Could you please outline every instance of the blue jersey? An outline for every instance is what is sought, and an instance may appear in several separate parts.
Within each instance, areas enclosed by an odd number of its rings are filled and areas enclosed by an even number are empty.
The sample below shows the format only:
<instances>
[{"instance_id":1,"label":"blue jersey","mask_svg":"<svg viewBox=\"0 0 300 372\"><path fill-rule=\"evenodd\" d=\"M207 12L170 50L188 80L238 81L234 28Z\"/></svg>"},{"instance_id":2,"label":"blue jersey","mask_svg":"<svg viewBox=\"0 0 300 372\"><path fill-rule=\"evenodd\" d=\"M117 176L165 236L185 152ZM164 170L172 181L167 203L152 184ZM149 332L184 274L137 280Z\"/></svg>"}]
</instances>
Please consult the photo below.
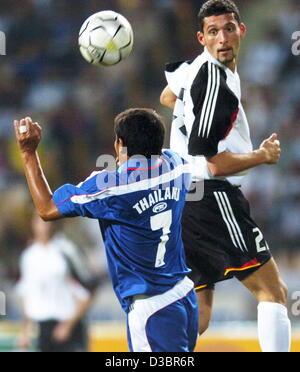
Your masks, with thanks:
<instances>
[{"instance_id":1,"label":"blue jersey","mask_svg":"<svg viewBox=\"0 0 300 372\"><path fill-rule=\"evenodd\" d=\"M191 177L188 166L180 156L170 151L164 151L162 156L150 159L142 158L132 158L115 172L105 171L94 173L85 181L77 186L67 184L63 186L54 193L53 199L60 213L66 217L82 216L99 220L106 249L109 271L116 294L124 310L128 311L133 296L138 295L152 296L164 293L172 288L190 272L186 265L184 249L181 234L181 219L187 193L191 183Z\"/></svg>"}]
</instances>

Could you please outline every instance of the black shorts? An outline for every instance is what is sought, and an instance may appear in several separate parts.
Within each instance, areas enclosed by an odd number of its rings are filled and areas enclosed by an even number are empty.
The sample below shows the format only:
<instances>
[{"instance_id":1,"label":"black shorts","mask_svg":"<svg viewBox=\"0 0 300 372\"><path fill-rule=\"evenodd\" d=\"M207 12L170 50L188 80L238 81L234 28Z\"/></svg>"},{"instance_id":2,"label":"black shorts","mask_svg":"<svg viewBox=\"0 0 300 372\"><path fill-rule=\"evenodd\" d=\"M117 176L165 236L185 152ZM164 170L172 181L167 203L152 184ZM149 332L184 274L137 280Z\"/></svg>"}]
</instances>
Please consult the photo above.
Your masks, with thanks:
<instances>
[{"instance_id":1,"label":"black shorts","mask_svg":"<svg viewBox=\"0 0 300 372\"><path fill-rule=\"evenodd\" d=\"M55 320L48 320L50 321L40 322L39 325L39 331L38 348L40 352L46 353L75 352L86 352L88 348L88 336L87 329L86 325L84 321L80 321L74 328L72 333L67 341L62 343L58 343L54 341L53 337L53 333L59 322Z\"/></svg>"},{"instance_id":2,"label":"black shorts","mask_svg":"<svg viewBox=\"0 0 300 372\"><path fill-rule=\"evenodd\" d=\"M224 181L205 181L204 198L200 201L187 202L185 208L182 221L183 227L183 239L185 247L188 265L192 270L190 277L194 282L196 291L204 289L213 289L215 283L236 277L240 280L244 280L251 273L255 271L268 262L272 257L267 243L257 225L250 216L250 208L249 203L245 198L240 189Z\"/></svg>"}]
</instances>

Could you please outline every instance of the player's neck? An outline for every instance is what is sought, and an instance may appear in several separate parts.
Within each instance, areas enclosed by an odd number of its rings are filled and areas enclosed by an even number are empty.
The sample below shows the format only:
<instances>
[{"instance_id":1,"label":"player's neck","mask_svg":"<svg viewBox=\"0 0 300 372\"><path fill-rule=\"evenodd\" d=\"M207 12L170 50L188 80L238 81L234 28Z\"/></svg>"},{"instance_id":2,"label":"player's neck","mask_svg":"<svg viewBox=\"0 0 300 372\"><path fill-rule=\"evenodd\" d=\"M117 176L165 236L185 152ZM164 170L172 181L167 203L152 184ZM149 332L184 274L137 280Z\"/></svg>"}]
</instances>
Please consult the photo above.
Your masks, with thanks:
<instances>
[{"instance_id":1,"label":"player's neck","mask_svg":"<svg viewBox=\"0 0 300 372\"><path fill-rule=\"evenodd\" d=\"M119 167L120 167L129 161L130 158L128 156L124 156L120 155L119 158Z\"/></svg>"},{"instance_id":2,"label":"player's neck","mask_svg":"<svg viewBox=\"0 0 300 372\"><path fill-rule=\"evenodd\" d=\"M233 58L235 59L231 61L227 63L222 64L225 66L225 67L229 69L234 73L237 71L237 58Z\"/></svg>"},{"instance_id":3,"label":"player's neck","mask_svg":"<svg viewBox=\"0 0 300 372\"><path fill-rule=\"evenodd\" d=\"M227 65L224 65L228 68L234 73L237 71L237 64L236 60L232 62Z\"/></svg>"},{"instance_id":4,"label":"player's neck","mask_svg":"<svg viewBox=\"0 0 300 372\"><path fill-rule=\"evenodd\" d=\"M215 57L213 55L207 48L205 48L205 52L208 53L209 57L214 63L219 64L222 68L222 66L227 68L231 70L234 74L237 70L237 58L234 58L233 60L226 62L225 63L219 60Z\"/></svg>"},{"instance_id":5,"label":"player's neck","mask_svg":"<svg viewBox=\"0 0 300 372\"><path fill-rule=\"evenodd\" d=\"M48 246L52 239L52 237L48 236L38 236L35 238L35 242L42 246Z\"/></svg>"}]
</instances>

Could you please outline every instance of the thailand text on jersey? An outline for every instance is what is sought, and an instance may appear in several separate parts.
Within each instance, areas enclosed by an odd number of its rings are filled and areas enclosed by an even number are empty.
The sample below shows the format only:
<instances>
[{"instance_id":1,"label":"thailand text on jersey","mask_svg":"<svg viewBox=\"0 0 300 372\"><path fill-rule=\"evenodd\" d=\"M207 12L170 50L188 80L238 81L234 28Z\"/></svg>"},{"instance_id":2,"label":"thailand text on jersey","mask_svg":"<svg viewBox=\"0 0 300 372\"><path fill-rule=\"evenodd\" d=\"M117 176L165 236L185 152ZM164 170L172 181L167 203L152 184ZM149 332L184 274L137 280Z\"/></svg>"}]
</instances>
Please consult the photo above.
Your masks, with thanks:
<instances>
[{"instance_id":1,"label":"thailand text on jersey","mask_svg":"<svg viewBox=\"0 0 300 372\"><path fill-rule=\"evenodd\" d=\"M226 180L235 185L240 185L245 172L241 174L235 174L225 178L212 177L208 169L205 157L209 157L225 151L236 153L247 153L253 150L248 122L241 101L241 91L239 75L220 63L206 50L193 61L171 64L167 65L166 76L170 88L178 98L175 107L171 135L171 149L175 150L193 165L193 178L195 182L204 179Z\"/></svg>"},{"instance_id":2,"label":"thailand text on jersey","mask_svg":"<svg viewBox=\"0 0 300 372\"><path fill-rule=\"evenodd\" d=\"M182 158L172 151L164 151L161 157L155 157L151 160L144 158L132 158L116 172L103 171L95 173L84 182L77 186L65 185L55 192L53 198L58 209L64 216L69 217L83 216L99 220L105 244L110 274L112 279L114 288L124 310L128 312L131 302L131 296L142 295L152 296L164 293L172 288L189 273L185 261L185 257L181 234L181 219L187 193L191 183L191 175L189 171L189 166Z\"/></svg>"}]
</instances>

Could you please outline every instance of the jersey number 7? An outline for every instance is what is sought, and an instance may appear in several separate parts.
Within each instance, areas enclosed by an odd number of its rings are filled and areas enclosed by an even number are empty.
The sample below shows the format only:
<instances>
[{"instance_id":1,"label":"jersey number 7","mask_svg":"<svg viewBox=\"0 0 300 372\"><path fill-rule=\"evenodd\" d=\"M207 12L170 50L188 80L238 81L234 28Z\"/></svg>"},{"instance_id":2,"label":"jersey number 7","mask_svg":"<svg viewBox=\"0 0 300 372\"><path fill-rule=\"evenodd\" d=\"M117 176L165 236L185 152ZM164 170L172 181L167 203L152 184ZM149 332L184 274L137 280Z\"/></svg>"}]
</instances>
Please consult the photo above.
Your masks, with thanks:
<instances>
[{"instance_id":1,"label":"jersey number 7","mask_svg":"<svg viewBox=\"0 0 300 372\"><path fill-rule=\"evenodd\" d=\"M159 244L156 259L155 267L157 268L161 267L165 265L165 260L164 262L166 251L166 245L169 240L169 235L171 232L170 227L171 229L172 221L172 209L167 211L159 214L152 217L151 218L151 227L152 231L157 231L161 229L162 229L161 243Z\"/></svg>"}]
</instances>

